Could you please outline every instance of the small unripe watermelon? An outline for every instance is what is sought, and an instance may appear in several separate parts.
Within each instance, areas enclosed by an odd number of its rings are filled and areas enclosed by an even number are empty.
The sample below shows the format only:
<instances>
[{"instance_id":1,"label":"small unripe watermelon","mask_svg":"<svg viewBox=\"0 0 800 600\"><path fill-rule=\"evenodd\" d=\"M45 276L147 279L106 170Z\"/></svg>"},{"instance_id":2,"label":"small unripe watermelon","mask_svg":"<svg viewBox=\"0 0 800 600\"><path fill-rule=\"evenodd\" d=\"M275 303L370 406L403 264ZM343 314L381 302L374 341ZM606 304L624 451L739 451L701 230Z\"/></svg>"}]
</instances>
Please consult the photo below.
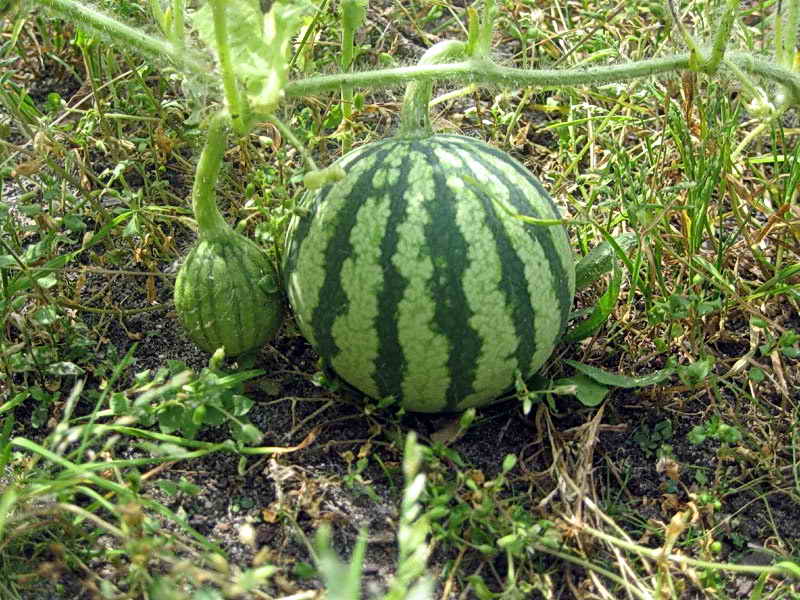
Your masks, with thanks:
<instances>
[{"instance_id":1,"label":"small unripe watermelon","mask_svg":"<svg viewBox=\"0 0 800 600\"><path fill-rule=\"evenodd\" d=\"M180 319L193 341L206 351L212 352L223 346L226 356L236 356L260 347L275 336L282 320L282 301L274 267L265 253L252 241L229 229L226 235L200 240L187 256L178 273L174 291L174 302Z\"/></svg>"}]
</instances>

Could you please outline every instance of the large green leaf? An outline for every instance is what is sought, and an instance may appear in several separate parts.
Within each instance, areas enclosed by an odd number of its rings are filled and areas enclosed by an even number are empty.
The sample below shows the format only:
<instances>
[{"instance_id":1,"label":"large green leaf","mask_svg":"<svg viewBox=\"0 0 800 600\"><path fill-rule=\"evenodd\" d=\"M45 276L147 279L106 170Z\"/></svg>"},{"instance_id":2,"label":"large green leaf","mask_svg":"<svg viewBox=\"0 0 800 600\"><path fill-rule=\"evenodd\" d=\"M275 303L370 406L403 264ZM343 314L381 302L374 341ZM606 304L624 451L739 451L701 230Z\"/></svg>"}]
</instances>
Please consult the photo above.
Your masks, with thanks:
<instances>
[{"instance_id":1,"label":"large green leaf","mask_svg":"<svg viewBox=\"0 0 800 600\"><path fill-rule=\"evenodd\" d=\"M674 372L674 368L666 368L647 375L635 377L628 376L612 373L595 367L571 360L565 362L597 382L607 386L623 388L636 388L659 384L669 378Z\"/></svg>"},{"instance_id":2,"label":"large green leaf","mask_svg":"<svg viewBox=\"0 0 800 600\"><path fill-rule=\"evenodd\" d=\"M262 12L259 0L225 0L228 29L228 39L234 71L246 94L250 108L254 113L262 115L272 113L282 98L282 91L288 76L288 52L292 38L302 25L304 18L312 12L311 4L302 0L276 0L267 14ZM211 5L207 3L193 15L193 24L201 39L211 48L217 48Z\"/></svg>"},{"instance_id":3,"label":"large green leaf","mask_svg":"<svg viewBox=\"0 0 800 600\"><path fill-rule=\"evenodd\" d=\"M591 378L582 374L578 374L568 378L559 379L554 382L557 386L556 391L559 393L568 393L575 396L584 406L591 407L598 406L605 398L609 390L603 385L601 385Z\"/></svg>"}]
</instances>

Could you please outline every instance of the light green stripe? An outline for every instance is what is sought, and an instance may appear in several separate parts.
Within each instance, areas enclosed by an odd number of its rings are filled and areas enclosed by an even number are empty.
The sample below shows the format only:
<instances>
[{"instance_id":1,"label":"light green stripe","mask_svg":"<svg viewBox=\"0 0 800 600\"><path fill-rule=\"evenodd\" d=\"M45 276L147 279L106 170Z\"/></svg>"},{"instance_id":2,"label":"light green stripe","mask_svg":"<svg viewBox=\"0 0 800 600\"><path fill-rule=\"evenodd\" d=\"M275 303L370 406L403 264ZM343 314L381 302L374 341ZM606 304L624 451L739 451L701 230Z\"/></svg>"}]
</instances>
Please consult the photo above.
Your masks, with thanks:
<instances>
[{"instance_id":1,"label":"light green stripe","mask_svg":"<svg viewBox=\"0 0 800 600\"><path fill-rule=\"evenodd\" d=\"M383 280L383 269L380 263L381 243L391 211L390 198L386 195L378 194L363 204L356 216L356 224L351 231L349 240L353 248L353 254L344 261L340 274L342 287L348 300L346 313L337 318L332 325L332 335L340 351L332 361L335 371L348 374L348 381L363 392L375 398L381 397L375 379L375 369L379 348L376 323L378 316L378 302ZM401 154L394 152L374 174L372 185L377 190L397 182L400 175Z\"/></svg>"},{"instance_id":2,"label":"light green stripe","mask_svg":"<svg viewBox=\"0 0 800 600\"><path fill-rule=\"evenodd\" d=\"M467 244L469 265L465 271L462 283L468 306L474 314L469 320L469 325L481 339L481 352L476 365L473 386L475 391L460 402L460 406L468 406L503 393L513 379L518 365L514 355L518 344L518 340L507 299L500 287L502 275L502 263L491 232L486 224L486 212L480 199L472 190L464 186L462 178L458 176L448 176L447 184L456 200L456 223ZM442 149L437 149L435 153L440 162L446 166L444 170L459 173L470 172L480 181L488 186L487 190L501 199L509 194L477 163L465 166L460 157Z\"/></svg>"},{"instance_id":3,"label":"light green stripe","mask_svg":"<svg viewBox=\"0 0 800 600\"><path fill-rule=\"evenodd\" d=\"M345 203L355 184L358 180L358 170L353 170L343 179L335 184L333 188L315 214L305 218L312 218L312 223L309 231L299 249L295 267L289 275L287 283L287 293L295 313L295 320L301 332L314 347L317 343L311 324L313 313L320 301L320 291L326 278L325 252L334 233L337 213ZM343 167L360 155L358 151L352 153L341 163ZM301 217L295 217L292 226L296 226ZM357 168L370 168L370 164L364 165L358 164Z\"/></svg>"},{"instance_id":4,"label":"light green stripe","mask_svg":"<svg viewBox=\"0 0 800 600\"><path fill-rule=\"evenodd\" d=\"M431 297L426 285L433 273L434 269L430 256L419 251L427 247L424 228L430 222L430 217L423 205L435 198L432 168L425 162L420 162L412 166L407 173L406 201L408 218L398 226L399 247L392 261L399 272L409 283L399 304L397 318L400 345L404 353L407 377L403 379L402 392L404 397L413 398L416 404L435 410L445 405L450 376L447 361L451 349L445 336L434 331L433 325L437 300Z\"/></svg>"},{"instance_id":5,"label":"light green stripe","mask_svg":"<svg viewBox=\"0 0 800 600\"><path fill-rule=\"evenodd\" d=\"M536 318L535 327L536 334L534 355L532 360L530 373L522 374L527 376L536 371L552 353L556 341L560 333L560 315L556 318L550 313L556 310L559 305L558 298L554 291L557 287L552 269L540 244L525 231L525 225L519 220L506 215L502 219L503 226L525 267L525 275L528 291ZM471 159L466 153L464 157L469 170L477 180L489 185L495 190L495 197L508 204L510 195L501 185L497 185L487 169L477 160ZM525 180L521 180L511 167L494 161L491 166L500 170L519 187L525 189L525 195L531 199L538 198L538 191Z\"/></svg>"},{"instance_id":6,"label":"light green stripe","mask_svg":"<svg viewBox=\"0 0 800 600\"><path fill-rule=\"evenodd\" d=\"M532 206L538 209L546 209L547 213L542 216L549 219L550 205L541 198L539 190L530 184L528 180L521 178L518 172L511 163L507 163L502 161L492 160L491 165L520 188L527 188L525 194ZM574 262L573 253L564 229L558 226L546 227L548 234L552 241L560 260L563 272L567 274L570 279L568 286L568 290L574 290ZM513 206L506 202L507 206L512 213L516 212ZM553 269L548 266L548 270L552 275ZM558 213L555 218L561 218ZM560 212L557 206L555 211ZM524 260L525 255L521 254Z\"/></svg>"}]
</instances>

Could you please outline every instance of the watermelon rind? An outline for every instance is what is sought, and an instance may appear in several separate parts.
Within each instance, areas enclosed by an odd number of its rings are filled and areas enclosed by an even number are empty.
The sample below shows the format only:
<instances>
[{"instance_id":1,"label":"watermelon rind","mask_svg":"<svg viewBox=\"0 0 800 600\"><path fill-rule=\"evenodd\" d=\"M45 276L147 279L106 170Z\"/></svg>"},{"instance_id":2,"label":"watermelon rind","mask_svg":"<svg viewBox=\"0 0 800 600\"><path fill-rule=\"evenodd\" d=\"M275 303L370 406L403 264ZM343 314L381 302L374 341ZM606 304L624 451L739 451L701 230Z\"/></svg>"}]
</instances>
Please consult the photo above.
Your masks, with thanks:
<instances>
[{"instance_id":1,"label":"watermelon rind","mask_svg":"<svg viewBox=\"0 0 800 600\"><path fill-rule=\"evenodd\" d=\"M552 220L560 219L559 211L539 181L514 158L476 139L455 135L435 135L419 139L392 138L360 147L337 161L347 175L341 180L306 195L289 227L283 268L287 293L298 327L328 365L348 383L373 398L393 397L407 410L425 412L457 411L492 402L513 386L517 371L526 377L536 372L551 354L566 325L575 290L574 260L563 225L545 226L526 223L516 215Z\"/></svg>"}]
</instances>

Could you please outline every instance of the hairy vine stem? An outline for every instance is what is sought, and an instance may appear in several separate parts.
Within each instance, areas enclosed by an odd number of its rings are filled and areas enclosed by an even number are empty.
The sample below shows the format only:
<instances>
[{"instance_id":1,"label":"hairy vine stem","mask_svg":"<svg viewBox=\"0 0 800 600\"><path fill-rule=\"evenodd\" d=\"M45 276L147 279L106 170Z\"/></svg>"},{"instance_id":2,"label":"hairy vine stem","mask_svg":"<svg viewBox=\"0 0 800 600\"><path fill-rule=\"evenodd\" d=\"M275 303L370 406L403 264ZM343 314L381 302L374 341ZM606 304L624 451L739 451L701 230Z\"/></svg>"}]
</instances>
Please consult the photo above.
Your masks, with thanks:
<instances>
[{"instance_id":1,"label":"hairy vine stem","mask_svg":"<svg viewBox=\"0 0 800 600\"><path fill-rule=\"evenodd\" d=\"M211 63L198 53L188 51L180 45L174 45L168 41L148 34L137 28L126 25L115 18L76 0L35 0L38 4L47 8L56 15L113 40L126 43L143 54L160 58L166 58L188 74L197 76L206 81L213 80Z\"/></svg>"},{"instance_id":2,"label":"hairy vine stem","mask_svg":"<svg viewBox=\"0 0 800 600\"><path fill-rule=\"evenodd\" d=\"M449 64L423 65L362 72L315 76L289 82L284 89L286 95L296 97L341 90L343 86L370 88L381 88L404 85L412 81L446 80L505 87L560 87L609 83L660 75L687 69L702 70L704 61L691 60L690 52L676 55L642 60L625 64L562 70L552 69L530 70L498 66L489 60L474 59ZM169 59L188 75L219 82L211 74L209 62L166 41L145 33L76 0L34 0L39 4L50 9L53 13L132 46L143 53ZM786 87L795 102L800 101L800 74L779 59L786 54L778 51L777 62L773 63L748 52L725 52L724 57L744 71L767 79ZM798 3L794 0L790 17L796 18ZM793 38L790 34L787 42L781 41L781 48L790 44Z\"/></svg>"},{"instance_id":3,"label":"hairy vine stem","mask_svg":"<svg viewBox=\"0 0 800 600\"><path fill-rule=\"evenodd\" d=\"M247 108L239 89L232 63L232 55L227 32L227 13L224 0L209 0L213 15L214 31L216 39L218 59L221 71L224 91L234 130L241 136L247 133L245 124Z\"/></svg>"},{"instance_id":4,"label":"hairy vine stem","mask_svg":"<svg viewBox=\"0 0 800 600\"><path fill-rule=\"evenodd\" d=\"M210 119L205 145L201 153L196 170L192 193L192 207L197 222L200 237L207 240L220 239L230 236L232 230L222 216L216 202L215 188L223 160L227 136L228 116L223 112L219 112Z\"/></svg>"},{"instance_id":5,"label":"hairy vine stem","mask_svg":"<svg viewBox=\"0 0 800 600\"><path fill-rule=\"evenodd\" d=\"M405 67L366 72L318 76L289 82L285 89L286 96L304 96L324 92L338 90L343 83L368 88L387 87L404 84L410 81L452 80L489 85L520 87L530 86L549 87L560 87L610 83L645 77L661 75L689 68L689 53L682 53L677 55L643 60L619 65L602 66L585 69L541 69L531 70L500 66L486 61L473 60L454 63ZM759 75L786 86L796 94L800 93L800 75L746 52L730 52L725 55L727 59L745 71Z\"/></svg>"},{"instance_id":6,"label":"hairy vine stem","mask_svg":"<svg viewBox=\"0 0 800 600\"><path fill-rule=\"evenodd\" d=\"M400 116L400 129L399 136L404 137L425 137L432 134L429 112L429 108L432 92L432 82L423 80L409 83L406 90ZM467 46L464 42L449 40L445 40L434 45L426 51L419 63L421 65L435 64L451 58L462 58Z\"/></svg>"}]
</instances>

